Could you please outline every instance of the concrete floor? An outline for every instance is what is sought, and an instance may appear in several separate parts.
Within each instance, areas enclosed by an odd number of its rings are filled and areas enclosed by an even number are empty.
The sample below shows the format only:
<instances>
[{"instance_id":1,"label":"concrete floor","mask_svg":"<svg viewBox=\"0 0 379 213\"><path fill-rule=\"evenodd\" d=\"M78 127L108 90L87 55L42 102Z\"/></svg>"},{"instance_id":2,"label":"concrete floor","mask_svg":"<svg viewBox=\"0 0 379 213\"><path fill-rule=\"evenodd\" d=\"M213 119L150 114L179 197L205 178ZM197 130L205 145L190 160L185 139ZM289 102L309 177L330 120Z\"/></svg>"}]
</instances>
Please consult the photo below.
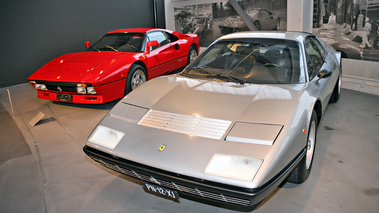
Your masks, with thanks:
<instances>
[{"instance_id":1,"label":"concrete floor","mask_svg":"<svg viewBox=\"0 0 379 213\"><path fill-rule=\"evenodd\" d=\"M0 89L0 213L30 212L53 213L81 212L101 213L106 212L141 213L172 212L219 212L224 213L233 211L183 199L178 203L146 193L138 181L134 181L104 168L95 163L87 157L82 150L88 136L100 120L117 102L113 102L99 106L67 104L38 99L35 91L28 83ZM311 175L305 183L298 185L287 183L275 190L254 212L327 212L340 213L353 212L379 212L379 97L349 90L343 89L340 101L329 106L326 115L320 125L315 158ZM46 115L35 127L28 124L40 111ZM12 106L9 100L9 93L12 101Z\"/></svg>"}]
</instances>

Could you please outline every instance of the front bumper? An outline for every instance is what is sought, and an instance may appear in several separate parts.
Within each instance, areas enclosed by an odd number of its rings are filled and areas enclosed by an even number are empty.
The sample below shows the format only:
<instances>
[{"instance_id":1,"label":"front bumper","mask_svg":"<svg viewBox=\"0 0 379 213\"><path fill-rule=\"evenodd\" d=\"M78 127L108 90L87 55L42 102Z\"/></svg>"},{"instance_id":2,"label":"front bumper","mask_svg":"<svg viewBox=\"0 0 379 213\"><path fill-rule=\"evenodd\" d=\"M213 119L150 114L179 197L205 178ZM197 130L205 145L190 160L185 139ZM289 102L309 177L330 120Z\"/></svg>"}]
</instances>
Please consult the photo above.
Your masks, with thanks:
<instances>
[{"instance_id":1,"label":"front bumper","mask_svg":"<svg viewBox=\"0 0 379 213\"><path fill-rule=\"evenodd\" d=\"M126 79L122 79L117 81L95 86L96 94L88 94L90 93L81 94L76 92L76 87L78 83L64 82L46 81L32 80L37 83L46 85L47 90L41 90L37 89L37 97L43 99L55 101L66 102L70 103L91 104L101 104L122 98L124 96L124 92ZM69 98L66 99L58 98L58 96L61 97L65 96Z\"/></svg>"},{"instance_id":2,"label":"front bumper","mask_svg":"<svg viewBox=\"0 0 379 213\"><path fill-rule=\"evenodd\" d=\"M55 101L66 102L72 103L91 104L100 104L105 103L104 98L102 95L91 95L67 93L61 93L49 91L38 90L37 93L37 97L43 99ZM71 100L69 101L58 100L57 97L58 94L62 94L69 95L71 96Z\"/></svg>"},{"instance_id":3,"label":"front bumper","mask_svg":"<svg viewBox=\"0 0 379 213\"><path fill-rule=\"evenodd\" d=\"M251 211L281 183L283 182L288 175L303 157L305 153L305 149L285 168L276 176L261 187L252 189L250 188L243 188L214 182L165 171L160 169L147 166L111 155L88 146L84 146L83 150L88 156L105 167L120 173L136 179L154 184L158 184L164 187L177 191L180 197L184 197L212 205L225 208L243 211Z\"/></svg>"}]
</instances>

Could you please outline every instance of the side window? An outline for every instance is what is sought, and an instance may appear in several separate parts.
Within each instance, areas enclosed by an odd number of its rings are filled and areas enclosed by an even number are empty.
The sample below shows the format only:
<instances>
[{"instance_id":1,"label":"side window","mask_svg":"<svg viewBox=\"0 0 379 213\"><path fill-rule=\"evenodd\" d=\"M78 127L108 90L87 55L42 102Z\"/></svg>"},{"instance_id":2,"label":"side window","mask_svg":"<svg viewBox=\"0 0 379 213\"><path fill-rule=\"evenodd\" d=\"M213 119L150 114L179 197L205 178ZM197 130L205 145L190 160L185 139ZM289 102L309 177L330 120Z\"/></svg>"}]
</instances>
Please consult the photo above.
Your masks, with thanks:
<instances>
[{"instance_id":1,"label":"side window","mask_svg":"<svg viewBox=\"0 0 379 213\"><path fill-rule=\"evenodd\" d=\"M157 40L158 42L158 46L154 47L153 48L152 50L156 49L165 45L169 43L170 43L166 36L163 32L159 31L154 31L156 32L152 32L147 35L148 36L148 40L151 41Z\"/></svg>"},{"instance_id":2,"label":"side window","mask_svg":"<svg viewBox=\"0 0 379 213\"><path fill-rule=\"evenodd\" d=\"M323 60L324 54L322 46L321 49L317 46L322 44L318 43L318 45L313 41L316 41L312 38L308 37L309 38L306 38L304 43L307 65L310 80L311 79L313 79L317 74L321 68L323 64L324 58Z\"/></svg>"},{"instance_id":3,"label":"side window","mask_svg":"<svg viewBox=\"0 0 379 213\"><path fill-rule=\"evenodd\" d=\"M315 44L319 50L323 58L324 56L325 58L325 52L324 48L320 42L319 40L314 37L310 37L310 38Z\"/></svg>"},{"instance_id":4,"label":"side window","mask_svg":"<svg viewBox=\"0 0 379 213\"><path fill-rule=\"evenodd\" d=\"M267 12L269 11L263 10L260 12L260 16L258 17L263 18L267 18L271 15Z\"/></svg>"},{"instance_id":5,"label":"side window","mask_svg":"<svg viewBox=\"0 0 379 213\"><path fill-rule=\"evenodd\" d=\"M169 40L170 42L174 42L178 40L180 39L176 36L170 33L166 32L164 32Z\"/></svg>"}]
</instances>

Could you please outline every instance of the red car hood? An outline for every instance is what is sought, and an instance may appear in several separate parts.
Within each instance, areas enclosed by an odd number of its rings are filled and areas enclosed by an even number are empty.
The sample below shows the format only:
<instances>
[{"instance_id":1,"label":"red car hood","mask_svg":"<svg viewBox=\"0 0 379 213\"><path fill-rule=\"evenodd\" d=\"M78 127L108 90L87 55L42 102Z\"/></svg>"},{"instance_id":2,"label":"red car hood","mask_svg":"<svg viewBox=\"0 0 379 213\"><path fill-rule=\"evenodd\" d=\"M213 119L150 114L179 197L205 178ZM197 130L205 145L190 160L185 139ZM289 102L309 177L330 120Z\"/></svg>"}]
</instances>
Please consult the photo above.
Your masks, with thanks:
<instances>
[{"instance_id":1,"label":"red car hood","mask_svg":"<svg viewBox=\"0 0 379 213\"><path fill-rule=\"evenodd\" d=\"M68 82L82 82L96 84L102 83L103 81L116 80L123 77L119 71L127 69L134 60L134 57L139 57L134 53L119 52L107 51L100 52L87 52L71 53L60 56L54 59L39 69L28 78L31 80L53 81Z\"/></svg>"}]
</instances>

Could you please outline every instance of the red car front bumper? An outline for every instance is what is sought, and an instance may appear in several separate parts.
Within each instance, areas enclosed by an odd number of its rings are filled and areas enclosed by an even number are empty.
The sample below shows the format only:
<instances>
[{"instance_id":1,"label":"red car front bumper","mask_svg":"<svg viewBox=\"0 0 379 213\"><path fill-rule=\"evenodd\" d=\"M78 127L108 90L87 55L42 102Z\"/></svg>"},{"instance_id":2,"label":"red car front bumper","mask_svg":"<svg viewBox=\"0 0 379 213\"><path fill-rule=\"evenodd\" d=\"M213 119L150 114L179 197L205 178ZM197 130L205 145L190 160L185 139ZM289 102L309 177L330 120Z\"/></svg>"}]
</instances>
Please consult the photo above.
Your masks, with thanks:
<instances>
[{"instance_id":1,"label":"red car front bumper","mask_svg":"<svg viewBox=\"0 0 379 213\"><path fill-rule=\"evenodd\" d=\"M43 99L55 101L66 102L70 103L91 104L101 104L122 98L124 94L125 85L126 79L120 80L105 84L96 86L94 86L96 94L87 94L89 93L82 94L75 92L71 92L77 89L71 86L72 85L76 85L76 83L72 83L50 82L44 81L41 83L45 84L48 89L46 90L41 90L37 89L37 97ZM54 88L58 88L64 91L58 91ZM69 84L70 86L66 86Z\"/></svg>"}]
</instances>

